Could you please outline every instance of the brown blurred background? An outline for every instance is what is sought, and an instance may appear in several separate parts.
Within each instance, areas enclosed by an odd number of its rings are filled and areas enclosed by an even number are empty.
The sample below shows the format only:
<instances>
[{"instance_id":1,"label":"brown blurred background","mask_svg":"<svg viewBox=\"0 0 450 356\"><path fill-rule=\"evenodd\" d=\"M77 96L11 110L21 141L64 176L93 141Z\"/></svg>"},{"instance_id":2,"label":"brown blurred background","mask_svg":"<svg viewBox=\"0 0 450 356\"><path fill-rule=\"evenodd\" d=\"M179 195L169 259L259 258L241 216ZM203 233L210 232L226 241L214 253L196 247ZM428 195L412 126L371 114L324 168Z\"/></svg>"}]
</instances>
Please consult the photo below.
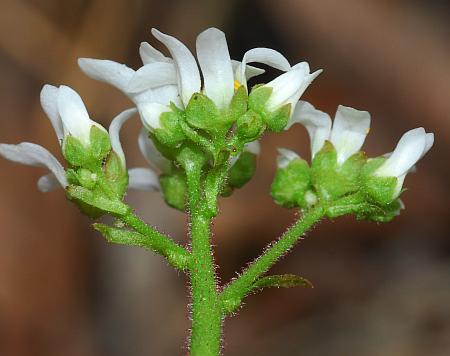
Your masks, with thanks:
<instances>
[{"instance_id":1,"label":"brown blurred background","mask_svg":"<svg viewBox=\"0 0 450 356\"><path fill-rule=\"evenodd\" d=\"M402 196L407 208L393 223L381 225L345 218L324 222L274 268L274 272L302 274L313 282L315 289L269 290L249 298L239 316L225 321L225 355L450 355L450 251L448 201L449 197L448 142L450 138L450 3L446 0L413 1L359 0L287 0L283 1L139 0L0 0L0 142L37 142L58 153L58 145L53 131L39 105L39 91L44 83L70 85L80 92L93 118L107 126L114 115L132 104L114 89L86 78L76 66L76 57L107 58L139 67L138 46L142 40L160 46L148 35L151 26L174 35L193 47L196 35L208 26L218 26L226 32L232 57L239 59L247 48L262 46L278 49L294 63L307 59L313 69L325 69L303 97L332 115L339 103L370 111L372 115L372 129L364 147L371 156L391 151L404 131L421 125L436 134L435 146L405 182L409 190ZM188 293L183 276L172 271L159 256L133 248L107 245L75 207L67 202L62 191L43 194L36 190L36 180L44 171L0 160L0 356L186 355L186 330L189 326L187 306ZM285 133L264 137L257 175L249 185L221 203L222 213L215 223L216 256L221 280L226 282L293 221L294 213L275 205L267 194L275 167L276 147L285 146L309 157L309 142L304 129L298 126ZM185 243L185 216L165 206L159 194L131 192L127 198L145 219ZM122 134L130 166L144 163L135 143L140 123L136 120L126 126ZM266 80L277 74L269 71Z\"/></svg>"}]
</instances>

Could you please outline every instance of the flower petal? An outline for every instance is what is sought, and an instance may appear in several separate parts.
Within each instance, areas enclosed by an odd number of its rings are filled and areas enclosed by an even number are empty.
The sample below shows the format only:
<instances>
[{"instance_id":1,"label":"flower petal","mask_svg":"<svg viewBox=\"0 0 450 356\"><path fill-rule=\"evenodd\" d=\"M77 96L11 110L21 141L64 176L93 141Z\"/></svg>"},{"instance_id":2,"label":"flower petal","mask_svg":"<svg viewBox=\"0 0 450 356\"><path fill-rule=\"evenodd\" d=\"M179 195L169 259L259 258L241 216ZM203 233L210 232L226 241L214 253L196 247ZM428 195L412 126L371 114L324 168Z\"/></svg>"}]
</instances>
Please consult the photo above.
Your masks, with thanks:
<instances>
[{"instance_id":1,"label":"flower petal","mask_svg":"<svg viewBox=\"0 0 450 356\"><path fill-rule=\"evenodd\" d=\"M201 33L197 38L196 46L197 52L197 56L203 76L204 88L205 93L217 106L220 109L227 108L234 93L234 77L226 38L224 33L216 28L209 28Z\"/></svg>"},{"instance_id":2,"label":"flower petal","mask_svg":"<svg viewBox=\"0 0 450 356\"><path fill-rule=\"evenodd\" d=\"M154 102L160 104L167 105L173 102L178 108L183 108L183 105L179 96L178 89L177 85L167 85L156 88L147 90L143 92L130 95L131 100L137 105L149 103Z\"/></svg>"},{"instance_id":3,"label":"flower petal","mask_svg":"<svg viewBox=\"0 0 450 356\"><path fill-rule=\"evenodd\" d=\"M123 64L122 64L108 60L93 59L87 58L78 58L78 64L81 70L88 76L93 79L109 84L126 93L126 89L135 71Z\"/></svg>"},{"instance_id":4,"label":"flower petal","mask_svg":"<svg viewBox=\"0 0 450 356\"><path fill-rule=\"evenodd\" d=\"M283 148L278 148L277 150L279 154L277 157L277 167L280 169L286 168L292 160L299 159L301 159L299 155L293 151Z\"/></svg>"},{"instance_id":5,"label":"flower petal","mask_svg":"<svg viewBox=\"0 0 450 356\"><path fill-rule=\"evenodd\" d=\"M61 187L61 184L53 173L50 173L39 178L38 182L37 183L38 189L43 192L49 192L56 189Z\"/></svg>"},{"instance_id":6,"label":"flower petal","mask_svg":"<svg viewBox=\"0 0 450 356\"><path fill-rule=\"evenodd\" d=\"M241 65L237 68L235 76L237 81L241 84L247 87L246 78L247 63L255 62L262 63L277 69L284 71L288 71L291 67L287 59L280 53L272 49L266 48L255 48L246 52L243 57Z\"/></svg>"},{"instance_id":7,"label":"flower petal","mask_svg":"<svg viewBox=\"0 0 450 356\"><path fill-rule=\"evenodd\" d=\"M387 176L400 177L406 174L411 167L422 157L423 153L427 146L426 131L421 127L409 131L404 134L399 141L395 149L389 157L375 173L378 176Z\"/></svg>"},{"instance_id":8,"label":"flower petal","mask_svg":"<svg viewBox=\"0 0 450 356\"><path fill-rule=\"evenodd\" d=\"M178 83L179 89L183 103L187 105L192 95L197 92L200 92L201 86L201 82L200 75L196 61L192 54L186 46L176 38L165 34L153 28L151 33L168 48L175 62L177 69Z\"/></svg>"},{"instance_id":9,"label":"flower petal","mask_svg":"<svg viewBox=\"0 0 450 356\"><path fill-rule=\"evenodd\" d=\"M150 165L157 170L163 173L169 173L171 164L169 160L164 157L157 149L152 140L150 139L146 130L142 129L139 135L138 140L139 147L142 154Z\"/></svg>"},{"instance_id":10,"label":"flower petal","mask_svg":"<svg viewBox=\"0 0 450 356\"><path fill-rule=\"evenodd\" d=\"M125 168L126 162L124 152L122 146L120 142L120 131L124 123L134 115L138 110L134 108L132 108L122 112L113 119L109 127L109 133L112 150L118 155L122 162Z\"/></svg>"},{"instance_id":11,"label":"flower petal","mask_svg":"<svg viewBox=\"0 0 450 356\"><path fill-rule=\"evenodd\" d=\"M45 148L39 145L27 142L24 142L17 145L5 144L0 144L0 155L9 160L19 163L39 167L46 167L53 173L60 184L64 187L68 186L64 168L62 166L54 156Z\"/></svg>"},{"instance_id":12,"label":"flower petal","mask_svg":"<svg viewBox=\"0 0 450 356\"><path fill-rule=\"evenodd\" d=\"M160 115L165 112L169 112L170 108L166 105L159 104L159 103L152 102L150 103L146 103L138 105L139 114L140 114L143 124L147 129L147 130L152 131L157 128L161 128L160 121Z\"/></svg>"},{"instance_id":13,"label":"flower petal","mask_svg":"<svg viewBox=\"0 0 450 356\"><path fill-rule=\"evenodd\" d=\"M244 147L242 151L251 153L255 155L259 155L261 150L261 146L259 141L258 140L247 143Z\"/></svg>"},{"instance_id":14,"label":"flower petal","mask_svg":"<svg viewBox=\"0 0 450 356\"><path fill-rule=\"evenodd\" d=\"M265 70L260 68L255 67L250 65L246 65L245 72L245 83L250 79L254 77L262 74L265 73ZM241 62L236 60L231 60L234 75L234 79L240 83L237 76L235 75L239 72L238 69L241 64Z\"/></svg>"},{"instance_id":15,"label":"flower petal","mask_svg":"<svg viewBox=\"0 0 450 356\"><path fill-rule=\"evenodd\" d=\"M40 95L40 99L41 105L43 109L50 121L54 129L58 139L61 143L64 137L63 122L62 124L61 118L58 111L57 102L58 92L58 88L54 86L46 84L42 89Z\"/></svg>"},{"instance_id":16,"label":"flower petal","mask_svg":"<svg viewBox=\"0 0 450 356\"><path fill-rule=\"evenodd\" d=\"M176 69L174 63L160 62L156 62L147 64L137 70L130 80L129 84L125 90L129 93L136 93L144 91L150 89L167 85L173 85L177 83Z\"/></svg>"},{"instance_id":17,"label":"flower petal","mask_svg":"<svg viewBox=\"0 0 450 356\"><path fill-rule=\"evenodd\" d=\"M85 106L80 96L72 88L65 86L60 86L58 93L57 104L58 108L66 135L69 134L80 140L85 146L89 145L90 139L90 131L93 125L94 125L106 131L102 126L90 119Z\"/></svg>"},{"instance_id":18,"label":"flower petal","mask_svg":"<svg viewBox=\"0 0 450 356\"><path fill-rule=\"evenodd\" d=\"M333 144L337 152L337 159L339 164L341 164L352 155L360 150L369 131L370 127L370 114L366 111L362 111L349 107L339 105L335 117L330 137L330 140Z\"/></svg>"},{"instance_id":19,"label":"flower petal","mask_svg":"<svg viewBox=\"0 0 450 356\"><path fill-rule=\"evenodd\" d=\"M292 105L292 113L300 97L313 80L321 73L321 70L315 72L311 74L309 72L309 65L305 61L296 65L289 71L279 76L265 85L272 88L273 90L272 94L267 102L267 106L268 110L275 110L283 105L290 104Z\"/></svg>"},{"instance_id":20,"label":"flower petal","mask_svg":"<svg viewBox=\"0 0 450 356\"><path fill-rule=\"evenodd\" d=\"M133 168L128 171L129 179L129 188L140 190L149 191L160 191L160 186L159 182L158 177L155 172L147 168Z\"/></svg>"},{"instance_id":21,"label":"flower petal","mask_svg":"<svg viewBox=\"0 0 450 356\"><path fill-rule=\"evenodd\" d=\"M313 105L305 101L299 101L295 109L292 117L285 129L289 129L293 124L298 123L302 124L306 129L310 137L311 143L311 155L313 159L315 155L323 146L326 140L329 139L332 122L330 116L326 113L316 109Z\"/></svg>"},{"instance_id":22,"label":"flower petal","mask_svg":"<svg viewBox=\"0 0 450 356\"><path fill-rule=\"evenodd\" d=\"M140 44L139 53L142 61L144 65L151 63L158 62L162 62L173 63L172 59L167 57L162 53L146 42L143 42Z\"/></svg>"}]
</instances>

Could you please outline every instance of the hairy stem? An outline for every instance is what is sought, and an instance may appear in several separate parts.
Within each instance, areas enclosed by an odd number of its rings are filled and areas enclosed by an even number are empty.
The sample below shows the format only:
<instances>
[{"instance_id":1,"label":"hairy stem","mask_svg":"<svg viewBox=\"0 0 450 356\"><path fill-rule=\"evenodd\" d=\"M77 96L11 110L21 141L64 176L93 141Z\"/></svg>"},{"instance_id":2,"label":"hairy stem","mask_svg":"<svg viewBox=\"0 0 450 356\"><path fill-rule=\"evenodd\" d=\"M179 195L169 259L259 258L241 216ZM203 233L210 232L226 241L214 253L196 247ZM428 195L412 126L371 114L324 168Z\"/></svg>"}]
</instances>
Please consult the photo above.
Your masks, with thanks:
<instances>
[{"instance_id":1,"label":"hairy stem","mask_svg":"<svg viewBox=\"0 0 450 356\"><path fill-rule=\"evenodd\" d=\"M145 238L141 238L137 235L132 239L125 240L127 245L138 245L149 249L165 257L171 265L182 270L187 268L190 261L190 253L183 247L174 242L170 237L163 234L147 224L134 214L130 212L130 213L119 217L120 220ZM117 236L119 241L122 236ZM114 235L109 236L114 238ZM131 237L128 234L127 237Z\"/></svg>"},{"instance_id":2,"label":"hairy stem","mask_svg":"<svg viewBox=\"0 0 450 356\"><path fill-rule=\"evenodd\" d=\"M202 189L200 182L201 172L199 169L187 170L188 192L189 190L188 198L189 202L192 246L192 255L190 267L190 273L192 293L192 325L190 351L190 355L207 356L215 356L219 355L220 347L222 320L222 315L220 305L218 301L217 284L214 267L211 244L211 230L210 232L211 219L203 207L202 197L200 193Z\"/></svg>"},{"instance_id":3,"label":"hairy stem","mask_svg":"<svg viewBox=\"0 0 450 356\"><path fill-rule=\"evenodd\" d=\"M253 288L254 283L277 261L300 239L302 235L318 221L324 216L324 210L321 206L317 206L308 211L291 227L273 244L268 247L262 255L252 262L249 266L239 277L234 280L225 288L221 294L221 299L225 313L232 311L239 307L242 300Z\"/></svg>"}]
</instances>

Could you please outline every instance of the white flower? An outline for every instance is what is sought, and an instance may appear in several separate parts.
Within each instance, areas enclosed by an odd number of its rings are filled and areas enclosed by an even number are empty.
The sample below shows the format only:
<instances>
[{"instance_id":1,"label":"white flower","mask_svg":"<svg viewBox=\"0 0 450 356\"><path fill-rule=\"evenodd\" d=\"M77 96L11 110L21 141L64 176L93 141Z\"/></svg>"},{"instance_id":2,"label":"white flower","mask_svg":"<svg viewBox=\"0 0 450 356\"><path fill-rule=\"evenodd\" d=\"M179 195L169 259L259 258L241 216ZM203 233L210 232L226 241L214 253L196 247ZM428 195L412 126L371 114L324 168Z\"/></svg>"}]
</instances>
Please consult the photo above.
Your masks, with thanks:
<instances>
[{"instance_id":1,"label":"white flower","mask_svg":"<svg viewBox=\"0 0 450 356\"><path fill-rule=\"evenodd\" d=\"M359 151L363 144L370 127L370 114L366 111L361 111L345 106L339 105L337 110L332 128L331 127L331 120L328 114L316 109L310 104L304 101L300 101L294 112L290 122L287 126L287 128L291 127L294 123L302 123L306 128L311 140L311 153L313 158L318 151L322 148L326 140L330 140L336 150L338 164L342 164L351 156Z\"/></svg>"},{"instance_id":2,"label":"white flower","mask_svg":"<svg viewBox=\"0 0 450 356\"><path fill-rule=\"evenodd\" d=\"M291 113L293 112L298 101L301 96L314 79L323 71L321 70L315 71L314 73L310 73L310 69L308 63L302 62L294 66L288 71L263 86L272 88L272 93L266 104L267 109L270 111L274 111L287 104L291 104Z\"/></svg>"},{"instance_id":3,"label":"white flower","mask_svg":"<svg viewBox=\"0 0 450 356\"><path fill-rule=\"evenodd\" d=\"M399 141L395 149L386 161L375 171L374 175L381 177L397 177L397 185L395 191L395 196L400 193L406 175L413 167L431 148L434 142L434 133L428 133L421 127L409 131L404 134Z\"/></svg>"},{"instance_id":4,"label":"white flower","mask_svg":"<svg viewBox=\"0 0 450 356\"><path fill-rule=\"evenodd\" d=\"M111 84L123 92L136 104L144 124L149 131L160 127L159 120L161 113L170 111L169 104L172 102L181 109L185 108L193 94L197 92L202 92L214 101L219 109L227 108L234 94L235 87L241 85L247 86L247 80L257 75L264 73L263 69L250 66L246 63L257 62L262 63L284 71L291 69L289 62L277 51L266 48L257 48L250 50L245 53L241 62L230 59L227 42L223 32L215 28L209 28L198 36L196 44L198 62L200 66L200 72L195 58L187 47L177 39L152 28L152 34L168 48L172 58L167 57L146 42L141 43L139 52L144 65L136 71L122 64L107 60L80 58L78 62L81 69L91 78Z\"/></svg>"},{"instance_id":5,"label":"white flower","mask_svg":"<svg viewBox=\"0 0 450 356\"><path fill-rule=\"evenodd\" d=\"M91 119L81 98L74 90L69 87L63 85L58 88L50 85L45 85L41 91L41 104L52 124L61 143L65 136L70 135L79 140L84 146L89 146L90 142L90 133L92 126L96 126L102 130L106 131L103 127Z\"/></svg>"},{"instance_id":6,"label":"white flower","mask_svg":"<svg viewBox=\"0 0 450 356\"><path fill-rule=\"evenodd\" d=\"M175 67L169 58L164 57L161 53L147 44L141 44L141 55L144 65L139 70L135 71L123 64L107 60L80 58L78 63L83 72L91 78L107 83L115 87L124 93L134 102L138 109L144 123L149 129L159 127L159 115L162 111L156 111L151 106L164 107L164 111L171 111L168 105L172 102L181 108L181 103L178 92L176 81Z\"/></svg>"},{"instance_id":7,"label":"white flower","mask_svg":"<svg viewBox=\"0 0 450 356\"><path fill-rule=\"evenodd\" d=\"M38 189L44 192L47 192L58 186L67 187L68 183L65 175L65 171L63 167L51 153L43 147L39 145L27 142L24 142L16 145L6 144L0 144L0 155L9 160L19 163L32 166L48 168L52 173L41 177L38 181Z\"/></svg>"},{"instance_id":8,"label":"white flower","mask_svg":"<svg viewBox=\"0 0 450 356\"><path fill-rule=\"evenodd\" d=\"M41 101L41 105L48 117L55 131L57 138L62 146L65 135L70 135L78 139L83 145L88 146L90 143L90 131L93 125L101 129L106 131L102 126L90 119L86 109L79 95L72 89L66 86L57 87L49 85L45 85L41 91L40 97ZM64 168L52 154L46 149L39 145L27 142L24 142L16 145L4 144L0 144L0 153L3 157L12 161L28 165L48 168L52 172L42 177L38 180L38 188L42 191L47 192L59 186L66 187L68 186Z\"/></svg>"}]
</instances>

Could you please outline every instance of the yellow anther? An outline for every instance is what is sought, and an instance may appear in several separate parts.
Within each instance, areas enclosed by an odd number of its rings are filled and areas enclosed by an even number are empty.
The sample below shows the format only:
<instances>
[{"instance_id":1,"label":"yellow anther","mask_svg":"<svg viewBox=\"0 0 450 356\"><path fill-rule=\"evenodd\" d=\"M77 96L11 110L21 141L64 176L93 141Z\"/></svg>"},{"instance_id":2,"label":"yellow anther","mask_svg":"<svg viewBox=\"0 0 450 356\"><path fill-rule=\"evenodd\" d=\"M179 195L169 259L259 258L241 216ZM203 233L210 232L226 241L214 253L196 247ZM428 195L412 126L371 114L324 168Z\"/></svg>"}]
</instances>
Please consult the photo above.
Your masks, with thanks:
<instances>
[{"instance_id":1,"label":"yellow anther","mask_svg":"<svg viewBox=\"0 0 450 356\"><path fill-rule=\"evenodd\" d=\"M370 126L366 131L366 135L369 134L370 130Z\"/></svg>"},{"instance_id":2,"label":"yellow anther","mask_svg":"<svg viewBox=\"0 0 450 356\"><path fill-rule=\"evenodd\" d=\"M241 85L237 80L234 80L234 90L236 91Z\"/></svg>"}]
</instances>

